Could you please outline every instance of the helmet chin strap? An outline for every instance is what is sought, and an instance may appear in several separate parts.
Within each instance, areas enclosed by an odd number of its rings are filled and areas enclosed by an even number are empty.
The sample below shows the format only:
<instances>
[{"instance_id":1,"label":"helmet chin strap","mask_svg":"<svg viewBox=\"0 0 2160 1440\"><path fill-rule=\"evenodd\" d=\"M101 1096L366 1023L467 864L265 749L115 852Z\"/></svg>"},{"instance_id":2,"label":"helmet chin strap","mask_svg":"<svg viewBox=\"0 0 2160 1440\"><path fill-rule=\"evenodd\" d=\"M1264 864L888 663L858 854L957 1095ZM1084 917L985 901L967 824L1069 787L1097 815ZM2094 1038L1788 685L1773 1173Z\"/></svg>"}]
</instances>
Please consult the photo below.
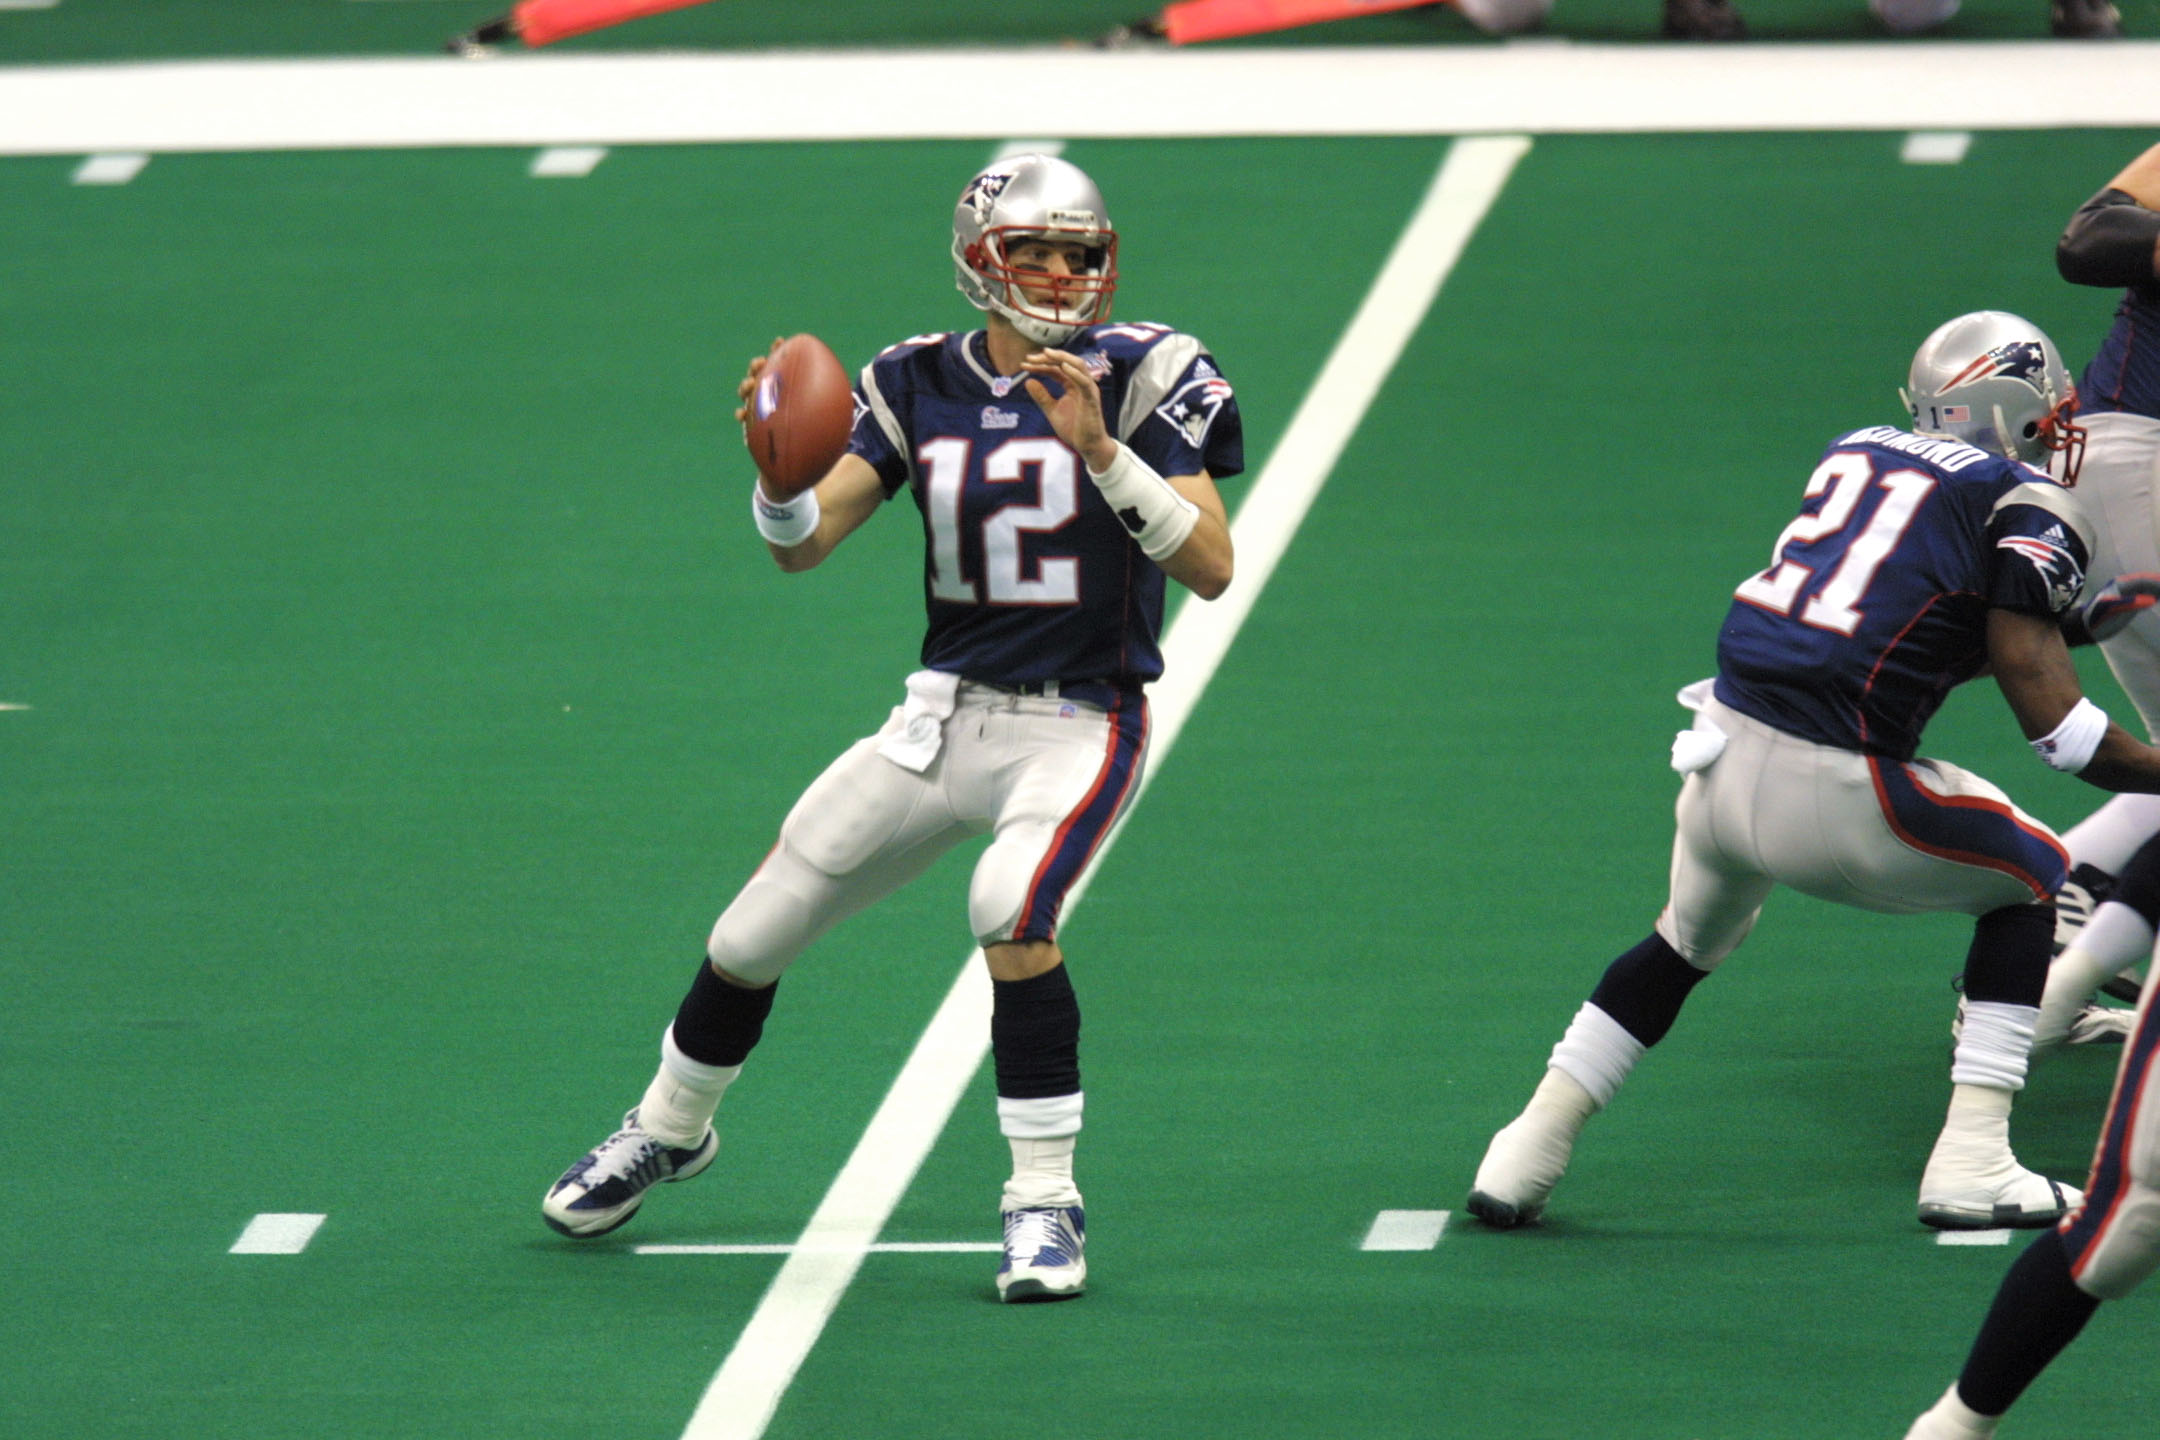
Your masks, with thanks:
<instances>
[{"instance_id":1,"label":"helmet chin strap","mask_svg":"<svg viewBox=\"0 0 2160 1440\"><path fill-rule=\"evenodd\" d=\"M1997 403L1991 406L1996 435L2006 458L2018 460L2023 458L2011 433L2001 405Z\"/></svg>"}]
</instances>

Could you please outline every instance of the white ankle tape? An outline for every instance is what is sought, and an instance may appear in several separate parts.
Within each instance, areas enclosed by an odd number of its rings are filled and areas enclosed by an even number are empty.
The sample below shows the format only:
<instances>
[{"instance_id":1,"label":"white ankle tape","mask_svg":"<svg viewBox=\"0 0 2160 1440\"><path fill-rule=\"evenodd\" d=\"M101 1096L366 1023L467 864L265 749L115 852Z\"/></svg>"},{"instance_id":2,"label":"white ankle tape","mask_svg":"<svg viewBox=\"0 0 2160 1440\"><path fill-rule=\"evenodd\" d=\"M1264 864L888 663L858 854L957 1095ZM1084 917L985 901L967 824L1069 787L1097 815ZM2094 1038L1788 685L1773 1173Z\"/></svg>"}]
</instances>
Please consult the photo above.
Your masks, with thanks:
<instances>
[{"instance_id":1,"label":"white ankle tape","mask_svg":"<svg viewBox=\"0 0 2160 1440\"><path fill-rule=\"evenodd\" d=\"M686 1085L697 1088L711 1088L722 1091L740 1074L742 1065L718 1066L695 1060L682 1051L673 1037L671 1024L663 1033L661 1052L663 1065L669 1072Z\"/></svg>"},{"instance_id":2,"label":"white ankle tape","mask_svg":"<svg viewBox=\"0 0 2160 1440\"><path fill-rule=\"evenodd\" d=\"M1117 456L1108 469L1099 475L1089 468L1089 476L1134 537L1142 551L1158 562L1175 553L1187 541L1200 516L1199 508L1179 494L1161 475L1120 441Z\"/></svg>"},{"instance_id":3,"label":"white ankle tape","mask_svg":"<svg viewBox=\"0 0 2160 1440\"><path fill-rule=\"evenodd\" d=\"M1949 1077L1954 1084L1969 1084L2007 1091L2018 1091L2024 1084L2038 1018L2038 1007L1996 1002L1968 1002Z\"/></svg>"},{"instance_id":4,"label":"white ankle tape","mask_svg":"<svg viewBox=\"0 0 2160 1440\"><path fill-rule=\"evenodd\" d=\"M1053 1139L1077 1134L1082 1127L1083 1092L1075 1092L1065 1096L1029 1099L997 1098L997 1107L1001 1133L1009 1139L1022 1140Z\"/></svg>"},{"instance_id":5,"label":"white ankle tape","mask_svg":"<svg viewBox=\"0 0 2160 1440\"><path fill-rule=\"evenodd\" d=\"M1606 1106L1647 1048L1600 1007L1585 1001L1552 1053L1549 1064L1577 1081L1601 1109Z\"/></svg>"}]
</instances>

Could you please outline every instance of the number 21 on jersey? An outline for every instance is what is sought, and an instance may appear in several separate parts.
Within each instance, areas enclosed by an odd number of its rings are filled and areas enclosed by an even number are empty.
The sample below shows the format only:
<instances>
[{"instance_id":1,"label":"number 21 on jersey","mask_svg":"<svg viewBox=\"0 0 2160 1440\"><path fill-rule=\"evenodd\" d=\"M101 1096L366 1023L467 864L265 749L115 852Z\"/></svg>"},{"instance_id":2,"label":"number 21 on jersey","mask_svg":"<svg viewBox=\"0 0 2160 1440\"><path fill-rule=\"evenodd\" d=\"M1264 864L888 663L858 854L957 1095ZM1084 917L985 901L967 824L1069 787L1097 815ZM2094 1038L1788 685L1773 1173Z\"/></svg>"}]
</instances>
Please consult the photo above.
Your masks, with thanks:
<instances>
[{"instance_id":1,"label":"number 21 on jersey","mask_svg":"<svg viewBox=\"0 0 2160 1440\"><path fill-rule=\"evenodd\" d=\"M1908 469L1878 475L1874 461L1864 452L1839 452L1828 457L1812 475L1803 494L1809 499L1829 494L1817 512L1801 514L1785 528L1774 547L1772 566L1737 586L1735 598L1780 615L1791 615L1818 568L1787 556L1788 547L1821 548L1824 560L1843 558L1800 607L1797 619L1810 626L1850 637L1864 619L1861 603L1877 572L1902 539L1920 505L1937 483L1931 475ZM1864 523L1855 525L1855 516L1871 486L1884 493Z\"/></svg>"}]
</instances>

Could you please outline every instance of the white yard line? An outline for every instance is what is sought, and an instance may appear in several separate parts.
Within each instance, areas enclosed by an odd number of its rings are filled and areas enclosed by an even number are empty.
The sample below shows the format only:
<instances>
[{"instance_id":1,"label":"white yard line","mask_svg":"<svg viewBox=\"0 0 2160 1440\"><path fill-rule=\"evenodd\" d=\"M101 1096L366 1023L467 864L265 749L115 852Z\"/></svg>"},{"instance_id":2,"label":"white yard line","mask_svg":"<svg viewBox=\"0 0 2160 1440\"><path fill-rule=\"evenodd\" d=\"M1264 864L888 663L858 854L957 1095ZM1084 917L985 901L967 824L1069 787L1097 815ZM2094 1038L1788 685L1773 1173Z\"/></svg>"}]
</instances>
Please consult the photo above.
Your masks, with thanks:
<instances>
[{"instance_id":1,"label":"white yard line","mask_svg":"<svg viewBox=\"0 0 2160 1440\"><path fill-rule=\"evenodd\" d=\"M643 1255L785 1255L794 1253L800 1246L792 1243L763 1243L759 1244L642 1244L632 1247L633 1253ZM1003 1249L1000 1242L878 1242L865 1247L869 1253L939 1254L956 1253L998 1253Z\"/></svg>"},{"instance_id":2,"label":"white yard line","mask_svg":"<svg viewBox=\"0 0 2160 1440\"><path fill-rule=\"evenodd\" d=\"M602 146L560 146L543 148L534 156L528 173L535 178L582 178L590 175L607 155L608 149Z\"/></svg>"},{"instance_id":3,"label":"white yard line","mask_svg":"<svg viewBox=\"0 0 2160 1440\"><path fill-rule=\"evenodd\" d=\"M322 1214L288 1213L262 1213L253 1217L228 1252L235 1254L297 1254L303 1252L328 1217Z\"/></svg>"},{"instance_id":4,"label":"white yard line","mask_svg":"<svg viewBox=\"0 0 2160 1440\"><path fill-rule=\"evenodd\" d=\"M1162 644L1168 680L1152 688L1151 772L1160 766L1350 437L1471 236L1531 142L1521 136L1458 140L1242 506L1233 525L1238 579L1221 601L1184 605ZM991 986L979 951L972 952L868 1127L690 1418L683 1440L757 1440L987 1052ZM1118 834L1113 831L1066 899L1068 917Z\"/></svg>"},{"instance_id":5,"label":"white yard line","mask_svg":"<svg viewBox=\"0 0 2160 1440\"><path fill-rule=\"evenodd\" d=\"M1364 1251L1427 1251L1436 1248L1452 1212L1445 1210L1398 1210L1379 1211L1360 1245Z\"/></svg>"},{"instance_id":6,"label":"white yard line","mask_svg":"<svg viewBox=\"0 0 2160 1440\"><path fill-rule=\"evenodd\" d=\"M1120 52L1044 47L620 55L508 54L488 61L430 58L188 61L0 68L0 154L889 139L1008 139L1009 108L982 103L986 69L1025 73L1030 93L1088 97L1059 121L1066 138L1189 136L2020 129L2160 125L2160 41L2129 40L2093 46L2051 42L1753 43L1741 47L1610 44L1195 49Z\"/></svg>"},{"instance_id":7,"label":"white yard line","mask_svg":"<svg viewBox=\"0 0 2160 1440\"><path fill-rule=\"evenodd\" d=\"M1969 131L1915 131L1907 136L1901 147L1900 159L1909 164L1959 164L1969 151L1973 136Z\"/></svg>"}]
</instances>

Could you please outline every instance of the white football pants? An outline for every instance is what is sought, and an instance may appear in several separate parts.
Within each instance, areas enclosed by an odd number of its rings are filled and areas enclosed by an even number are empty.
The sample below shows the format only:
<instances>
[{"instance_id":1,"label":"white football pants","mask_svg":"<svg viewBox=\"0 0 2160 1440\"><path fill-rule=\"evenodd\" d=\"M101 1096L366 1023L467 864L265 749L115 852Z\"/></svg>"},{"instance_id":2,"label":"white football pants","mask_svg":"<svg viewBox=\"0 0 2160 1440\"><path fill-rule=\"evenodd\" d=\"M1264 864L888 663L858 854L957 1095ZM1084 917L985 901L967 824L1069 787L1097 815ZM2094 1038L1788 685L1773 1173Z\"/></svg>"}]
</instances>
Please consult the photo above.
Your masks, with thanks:
<instances>
[{"instance_id":1,"label":"white football pants","mask_svg":"<svg viewBox=\"0 0 2160 1440\"><path fill-rule=\"evenodd\" d=\"M1979 915L2007 906L2047 901L2061 882L2068 861L2056 836L1981 777L1943 762L1920 758L1902 765L1802 739L1711 700L1701 714L1730 736L1722 755L1706 768L1687 776L1679 798L1669 901L1656 926L1658 933L1695 966L1710 971L1747 936L1771 888L1779 883L1823 899L1887 914L1947 910Z\"/></svg>"},{"instance_id":2,"label":"white football pants","mask_svg":"<svg viewBox=\"0 0 2160 1440\"><path fill-rule=\"evenodd\" d=\"M994 837L974 869L969 898L971 931L980 943L1052 938L1065 896L1138 787L1146 744L1146 704L1135 692L1109 711L1075 701L1015 694L963 682L936 758L918 775L878 752L879 739L905 730L903 710L897 706L884 728L845 751L805 792L783 823L778 844L717 921L707 947L711 960L730 975L757 987L776 981L802 950L829 928L914 879L956 843L987 832Z\"/></svg>"}]
</instances>

